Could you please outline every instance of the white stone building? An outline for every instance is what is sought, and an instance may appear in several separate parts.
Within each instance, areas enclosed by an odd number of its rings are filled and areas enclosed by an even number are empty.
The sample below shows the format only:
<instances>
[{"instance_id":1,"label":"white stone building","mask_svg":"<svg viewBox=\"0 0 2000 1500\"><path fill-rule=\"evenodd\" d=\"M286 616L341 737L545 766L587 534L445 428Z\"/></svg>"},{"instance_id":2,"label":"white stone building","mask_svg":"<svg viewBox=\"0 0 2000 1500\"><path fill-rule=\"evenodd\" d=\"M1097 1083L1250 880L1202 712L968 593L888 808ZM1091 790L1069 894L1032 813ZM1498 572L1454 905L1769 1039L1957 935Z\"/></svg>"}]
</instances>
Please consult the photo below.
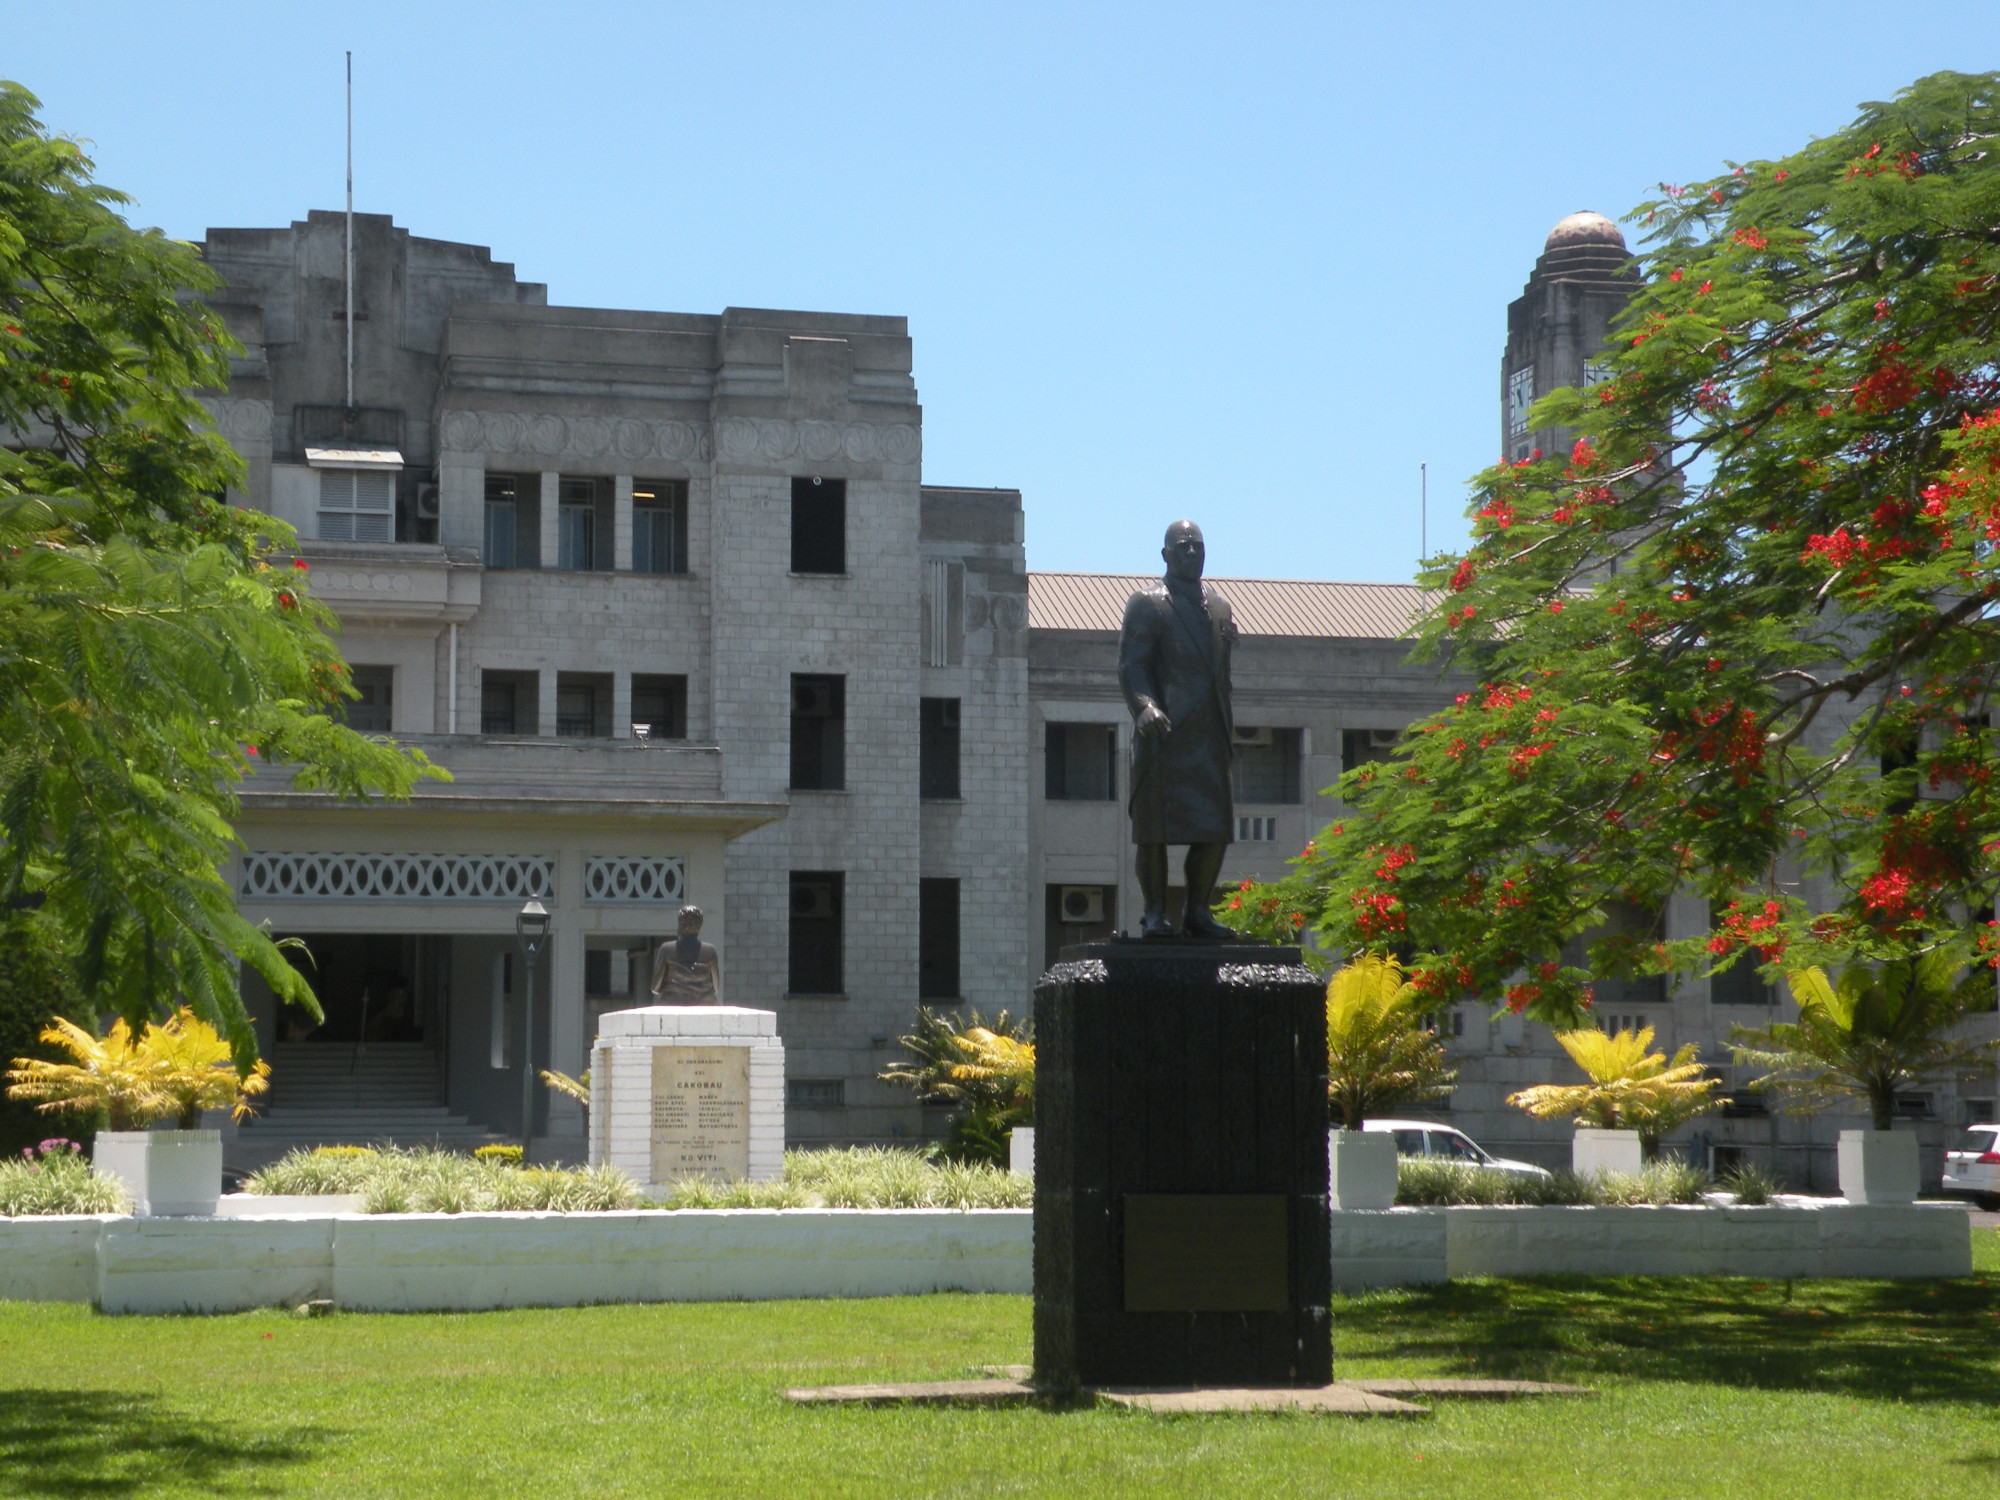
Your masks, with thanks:
<instances>
[{"instance_id":1,"label":"white stone building","mask_svg":"<svg viewBox=\"0 0 2000 1500\"><path fill-rule=\"evenodd\" d=\"M518 1135L523 1066L581 1072L596 1012L640 1000L650 955L684 899L704 906L730 1003L776 1009L790 1062L787 1130L793 1140L914 1138L923 1126L915 1099L876 1080L922 996L1017 1009L1033 975L1017 936L1025 882L1026 585L1018 493L923 488L921 416L904 319L733 309L715 316L557 307L478 247L419 239L378 216L355 216L351 378L341 215L318 213L283 230L211 230L203 250L227 284L212 299L246 349L211 409L249 464L247 502L294 524L316 593L338 612L361 699L349 719L423 749L455 778L423 786L409 805L344 806L266 774L247 789L235 878L245 915L308 941L328 1019L316 1029L252 992L276 1071L271 1110L233 1148L247 1162L298 1139ZM525 1045L526 978L512 936L516 910L534 895L555 914ZM536 1088L538 1152L579 1156L584 1127L577 1107Z\"/></svg>"}]
</instances>

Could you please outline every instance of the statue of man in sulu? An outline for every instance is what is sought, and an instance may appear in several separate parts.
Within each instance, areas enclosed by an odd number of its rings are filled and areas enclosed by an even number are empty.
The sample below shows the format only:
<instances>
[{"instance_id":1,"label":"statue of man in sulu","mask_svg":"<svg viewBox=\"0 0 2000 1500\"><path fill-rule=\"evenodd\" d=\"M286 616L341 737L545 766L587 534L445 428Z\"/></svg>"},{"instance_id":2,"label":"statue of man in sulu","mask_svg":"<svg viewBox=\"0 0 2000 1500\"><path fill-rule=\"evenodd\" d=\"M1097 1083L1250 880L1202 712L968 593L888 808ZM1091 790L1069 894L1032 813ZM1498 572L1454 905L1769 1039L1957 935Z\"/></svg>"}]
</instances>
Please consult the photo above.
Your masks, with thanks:
<instances>
[{"instance_id":1,"label":"statue of man in sulu","mask_svg":"<svg viewBox=\"0 0 2000 1500\"><path fill-rule=\"evenodd\" d=\"M1152 940L1176 936L1167 912L1168 845L1186 843L1184 910L1179 934L1198 941L1228 941L1237 933L1214 918L1210 909L1226 850L1234 835L1230 656L1236 633L1229 602L1201 579L1206 558L1202 532L1192 521L1179 520L1167 529L1164 548L1165 578L1130 595L1124 614L1119 649L1119 680L1135 723L1129 806L1138 880L1144 904L1139 935Z\"/></svg>"},{"instance_id":2,"label":"statue of man in sulu","mask_svg":"<svg viewBox=\"0 0 2000 1500\"><path fill-rule=\"evenodd\" d=\"M700 938L705 915L697 905L683 905L678 914L676 940L661 945L656 956L649 992L658 1003L669 1005L709 1005L722 1003L721 960L716 947Z\"/></svg>"}]
</instances>

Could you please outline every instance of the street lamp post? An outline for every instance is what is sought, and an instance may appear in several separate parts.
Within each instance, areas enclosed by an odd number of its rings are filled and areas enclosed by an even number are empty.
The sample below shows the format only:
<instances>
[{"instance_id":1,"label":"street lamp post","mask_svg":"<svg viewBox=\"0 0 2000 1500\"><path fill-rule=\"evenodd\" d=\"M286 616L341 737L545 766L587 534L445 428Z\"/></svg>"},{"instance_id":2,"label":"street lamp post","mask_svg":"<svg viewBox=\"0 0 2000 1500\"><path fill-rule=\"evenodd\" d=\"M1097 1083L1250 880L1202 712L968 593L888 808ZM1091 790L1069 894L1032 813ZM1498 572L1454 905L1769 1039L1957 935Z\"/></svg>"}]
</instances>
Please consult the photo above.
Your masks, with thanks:
<instances>
[{"instance_id":1,"label":"street lamp post","mask_svg":"<svg viewBox=\"0 0 2000 1500\"><path fill-rule=\"evenodd\" d=\"M528 1164L534 1104L534 1070L532 1064L533 1012L537 958L547 939L551 921L550 914L540 901L531 898L517 915L515 925L517 943L524 957L526 981L521 1040L522 1097L521 1141L523 1167Z\"/></svg>"}]
</instances>

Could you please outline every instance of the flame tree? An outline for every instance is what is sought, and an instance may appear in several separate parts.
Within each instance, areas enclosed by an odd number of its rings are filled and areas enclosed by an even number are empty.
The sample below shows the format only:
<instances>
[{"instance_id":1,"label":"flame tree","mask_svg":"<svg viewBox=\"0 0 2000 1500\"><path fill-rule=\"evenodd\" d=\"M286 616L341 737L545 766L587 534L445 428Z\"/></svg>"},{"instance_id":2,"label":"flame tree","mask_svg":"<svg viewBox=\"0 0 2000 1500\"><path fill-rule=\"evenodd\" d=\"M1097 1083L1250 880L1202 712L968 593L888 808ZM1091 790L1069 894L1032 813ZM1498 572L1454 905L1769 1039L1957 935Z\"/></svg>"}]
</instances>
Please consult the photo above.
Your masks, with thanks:
<instances>
[{"instance_id":1,"label":"flame tree","mask_svg":"<svg viewBox=\"0 0 2000 1500\"><path fill-rule=\"evenodd\" d=\"M2000 669L2000 340L2000 74L1930 76L1782 160L1747 162L1639 207L1642 277L1596 385L1546 395L1531 422L1576 434L1571 450L1489 468L1473 482L1469 550L1428 560L1423 577L1440 599L1418 630L1417 651L1481 684L1414 728L1392 760L1342 778L1351 815L1322 832L1282 883L1239 893L1233 915L1276 932L1307 923L1330 948L1393 947L1409 955L1432 1002L1482 995L1559 1026L1576 1025L1592 976L1706 970L1749 952L1771 975L1826 953L1882 959L1928 950L1990 917L2000 826L1993 776L1994 676ZM1654 912L1687 888L1710 898L1714 932L1667 943L1656 928L1598 936L1584 966L1564 962L1563 944L1607 930L1615 902Z\"/></svg>"}]
</instances>

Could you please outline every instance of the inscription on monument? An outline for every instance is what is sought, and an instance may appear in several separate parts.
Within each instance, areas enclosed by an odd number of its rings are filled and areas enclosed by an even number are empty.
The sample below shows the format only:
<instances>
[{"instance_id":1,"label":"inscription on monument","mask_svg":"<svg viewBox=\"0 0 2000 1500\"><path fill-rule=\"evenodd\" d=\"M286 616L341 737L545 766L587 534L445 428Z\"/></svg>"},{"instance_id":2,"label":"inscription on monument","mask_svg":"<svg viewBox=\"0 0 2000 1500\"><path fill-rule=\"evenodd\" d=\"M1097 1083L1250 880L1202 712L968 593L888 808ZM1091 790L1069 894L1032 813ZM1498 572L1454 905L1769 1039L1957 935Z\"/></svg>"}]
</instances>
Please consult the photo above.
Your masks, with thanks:
<instances>
[{"instance_id":1,"label":"inscription on monument","mask_svg":"<svg viewBox=\"0 0 2000 1500\"><path fill-rule=\"evenodd\" d=\"M699 1175L720 1181L741 1180L748 1176L750 1120L749 1049L745 1047L658 1047L652 1051L651 1181L661 1183Z\"/></svg>"}]
</instances>

